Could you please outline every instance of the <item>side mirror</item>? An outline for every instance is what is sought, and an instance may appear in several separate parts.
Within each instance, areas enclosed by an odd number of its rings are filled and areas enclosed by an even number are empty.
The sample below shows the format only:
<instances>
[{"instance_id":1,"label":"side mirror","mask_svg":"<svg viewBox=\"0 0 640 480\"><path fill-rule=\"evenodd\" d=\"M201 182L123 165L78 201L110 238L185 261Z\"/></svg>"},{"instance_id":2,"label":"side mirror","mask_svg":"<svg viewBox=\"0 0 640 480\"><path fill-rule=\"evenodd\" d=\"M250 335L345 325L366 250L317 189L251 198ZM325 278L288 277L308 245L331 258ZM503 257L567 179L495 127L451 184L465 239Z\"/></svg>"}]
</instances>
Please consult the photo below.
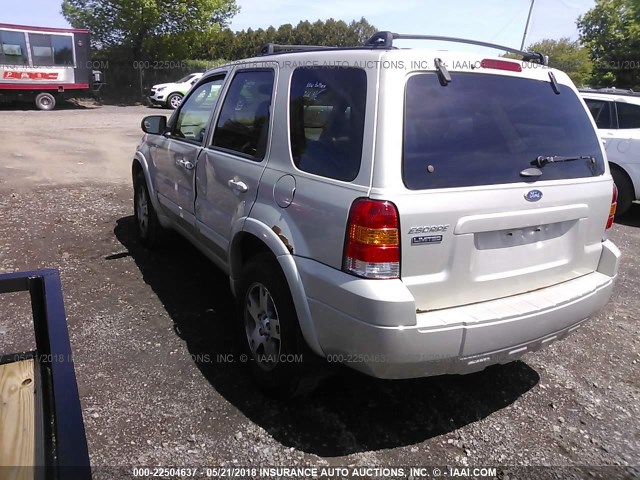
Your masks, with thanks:
<instances>
[{"instance_id":1,"label":"side mirror","mask_svg":"<svg viewBox=\"0 0 640 480\"><path fill-rule=\"evenodd\" d=\"M193 84L197 83L198 79L196 79L198 78L194 79L190 82L191 85L195 85Z\"/></svg>"},{"instance_id":2,"label":"side mirror","mask_svg":"<svg viewBox=\"0 0 640 480\"><path fill-rule=\"evenodd\" d=\"M167 117L160 115L152 115L144 118L141 123L141 128L145 133L150 134L161 135L165 133L167 124Z\"/></svg>"}]
</instances>

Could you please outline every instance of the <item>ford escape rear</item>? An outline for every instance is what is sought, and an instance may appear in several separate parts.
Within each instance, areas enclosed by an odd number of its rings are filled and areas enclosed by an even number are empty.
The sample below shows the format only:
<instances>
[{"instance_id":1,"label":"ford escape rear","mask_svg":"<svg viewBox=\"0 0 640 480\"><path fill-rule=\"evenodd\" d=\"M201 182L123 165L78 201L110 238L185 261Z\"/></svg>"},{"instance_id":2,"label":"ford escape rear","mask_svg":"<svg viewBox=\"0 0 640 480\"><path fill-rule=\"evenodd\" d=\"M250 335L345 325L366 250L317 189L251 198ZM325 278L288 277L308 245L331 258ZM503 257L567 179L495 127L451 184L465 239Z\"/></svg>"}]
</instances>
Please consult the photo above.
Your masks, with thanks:
<instances>
[{"instance_id":1,"label":"ford escape rear","mask_svg":"<svg viewBox=\"0 0 640 480\"><path fill-rule=\"evenodd\" d=\"M401 378L476 371L492 364L509 362L568 334L607 303L616 277L620 252L605 236L615 213L615 191L604 153L587 110L566 74L546 67L544 56L524 53L523 61L439 51L393 48L394 34L380 33L364 47L348 49L315 49L280 52L271 45L261 57L207 72L168 122L162 117L148 117L142 124L147 134L135 156L133 174L137 202L136 215L142 241L154 242L148 225L171 227L182 233L228 274L239 304L241 329L253 373L264 388L287 394L300 389L307 365L289 359L325 357L380 378ZM181 120L193 115L190 109L199 112L198 138L180 136ZM215 105L198 104L198 90L221 84Z\"/></svg>"}]
</instances>

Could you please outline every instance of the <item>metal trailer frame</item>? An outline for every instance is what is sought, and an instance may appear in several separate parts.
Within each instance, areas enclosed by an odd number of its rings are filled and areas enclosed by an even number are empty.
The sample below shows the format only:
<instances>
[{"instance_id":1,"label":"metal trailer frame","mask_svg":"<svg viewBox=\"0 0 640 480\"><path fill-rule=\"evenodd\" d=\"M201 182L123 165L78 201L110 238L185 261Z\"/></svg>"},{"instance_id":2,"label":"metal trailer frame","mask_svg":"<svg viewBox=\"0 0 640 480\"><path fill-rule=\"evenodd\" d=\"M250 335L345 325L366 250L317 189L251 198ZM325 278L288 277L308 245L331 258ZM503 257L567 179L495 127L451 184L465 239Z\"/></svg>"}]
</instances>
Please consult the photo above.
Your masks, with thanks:
<instances>
[{"instance_id":1,"label":"metal trailer frame","mask_svg":"<svg viewBox=\"0 0 640 480\"><path fill-rule=\"evenodd\" d=\"M33 358L36 390L35 408L36 423L34 478L45 480L91 480L91 472L85 431L68 332L59 270L47 269L43 270L5 274L0 274L0 294L26 291L30 294L36 345L36 351L1 355L0 364Z\"/></svg>"}]
</instances>

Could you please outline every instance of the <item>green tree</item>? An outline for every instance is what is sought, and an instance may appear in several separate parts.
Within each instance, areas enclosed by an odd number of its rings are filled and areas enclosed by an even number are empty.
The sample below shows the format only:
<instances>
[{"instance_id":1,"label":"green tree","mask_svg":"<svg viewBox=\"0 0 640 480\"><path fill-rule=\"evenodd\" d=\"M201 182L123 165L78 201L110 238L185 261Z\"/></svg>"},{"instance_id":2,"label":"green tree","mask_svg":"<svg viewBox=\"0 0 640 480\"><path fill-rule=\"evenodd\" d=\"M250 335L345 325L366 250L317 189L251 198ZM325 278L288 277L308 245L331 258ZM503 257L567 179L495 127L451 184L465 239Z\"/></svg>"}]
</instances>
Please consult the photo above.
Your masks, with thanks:
<instances>
[{"instance_id":1,"label":"green tree","mask_svg":"<svg viewBox=\"0 0 640 480\"><path fill-rule=\"evenodd\" d=\"M558 40L548 39L544 39L529 46L528 51L539 52L549 56L549 66L559 69L567 73L574 83L580 87L589 85L591 79L593 68L589 50L581 45L579 41L572 41L568 38L562 38Z\"/></svg>"},{"instance_id":2,"label":"green tree","mask_svg":"<svg viewBox=\"0 0 640 480\"><path fill-rule=\"evenodd\" d=\"M66 20L75 28L87 28L91 30L94 44L99 48L127 47L133 60L142 59L145 52L145 44L149 37L168 36L188 32L200 32L207 33L221 29L238 11L235 0L62 0L62 13Z\"/></svg>"},{"instance_id":3,"label":"green tree","mask_svg":"<svg viewBox=\"0 0 640 480\"><path fill-rule=\"evenodd\" d=\"M319 20L312 23L308 21L301 21L294 27L289 24L282 25L277 30L273 27L255 30L249 29L236 32L231 43L230 38L230 31L226 30L212 34L210 44L216 47L209 50L223 51L225 58L234 59L241 59L256 55L262 46L268 43L273 43L287 45L315 45L345 47L361 45L377 31L365 18L347 23L341 20L330 19L325 21ZM219 40L222 36L226 37L224 43Z\"/></svg>"},{"instance_id":4,"label":"green tree","mask_svg":"<svg viewBox=\"0 0 640 480\"><path fill-rule=\"evenodd\" d=\"M377 32L377 28L369 23L363 16L359 21L352 21L349 25L349 30L353 36L352 41L357 45L363 44L373 36Z\"/></svg>"},{"instance_id":5,"label":"green tree","mask_svg":"<svg viewBox=\"0 0 640 480\"><path fill-rule=\"evenodd\" d=\"M222 58L229 59L233 58L234 51L235 33L227 28L219 32L215 32L206 36L205 40L199 45L197 51L192 58L207 59L217 59Z\"/></svg>"},{"instance_id":6,"label":"green tree","mask_svg":"<svg viewBox=\"0 0 640 480\"><path fill-rule=\"evenodd\" d=\"M277 30L275 39L275 43L282 44L293 44L294 42L293 32L294 28L291 24L285 24L280 26Z\"/></svg>"},{"instance_id":7,"label":"green tree","mask_svg":"<svg viewBox=\"0 0 640 480\"><path fill-rule=\"evenodd\" d=\"M614 86L620 88L640 88L640 0L596 0L596 6L578 19L577 23L581 40L590 51L594 66L594 86Z\"/></svg>"}]
</instances>

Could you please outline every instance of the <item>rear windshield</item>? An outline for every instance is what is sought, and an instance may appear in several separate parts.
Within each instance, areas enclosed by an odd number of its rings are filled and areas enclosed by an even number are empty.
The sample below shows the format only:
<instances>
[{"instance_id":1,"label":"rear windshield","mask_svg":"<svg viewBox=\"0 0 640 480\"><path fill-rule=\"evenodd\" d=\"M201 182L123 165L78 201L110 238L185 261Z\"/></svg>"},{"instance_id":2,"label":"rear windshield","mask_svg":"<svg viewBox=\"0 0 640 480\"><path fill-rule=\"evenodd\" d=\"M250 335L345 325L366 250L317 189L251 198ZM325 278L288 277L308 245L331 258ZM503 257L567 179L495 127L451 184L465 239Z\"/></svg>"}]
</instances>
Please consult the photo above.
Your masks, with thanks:
<instances>
[{"instance_id":1,"label":"rear windshield","mask_svg":"<svg viewBox=\"0 0 640 480\"><path fill-rule=\"evenodd\" d=\"M452 73L452 82L443 88L434 72L411 76L406 85L405 100L403 178L407 188L415 190L422 189L488 185L520 182L532 179L519 175L522 170L532 167L531 162L539 156L590 156L596 159L595 164L588 160L546 164L541 170L543 174L533 179L542 180L573 179L604 174L604 164L598 139L587 114L578 98L569 87L559 85L560 95L555 94L550 82L484 74Z\"/></svg>"}]
</instances>

